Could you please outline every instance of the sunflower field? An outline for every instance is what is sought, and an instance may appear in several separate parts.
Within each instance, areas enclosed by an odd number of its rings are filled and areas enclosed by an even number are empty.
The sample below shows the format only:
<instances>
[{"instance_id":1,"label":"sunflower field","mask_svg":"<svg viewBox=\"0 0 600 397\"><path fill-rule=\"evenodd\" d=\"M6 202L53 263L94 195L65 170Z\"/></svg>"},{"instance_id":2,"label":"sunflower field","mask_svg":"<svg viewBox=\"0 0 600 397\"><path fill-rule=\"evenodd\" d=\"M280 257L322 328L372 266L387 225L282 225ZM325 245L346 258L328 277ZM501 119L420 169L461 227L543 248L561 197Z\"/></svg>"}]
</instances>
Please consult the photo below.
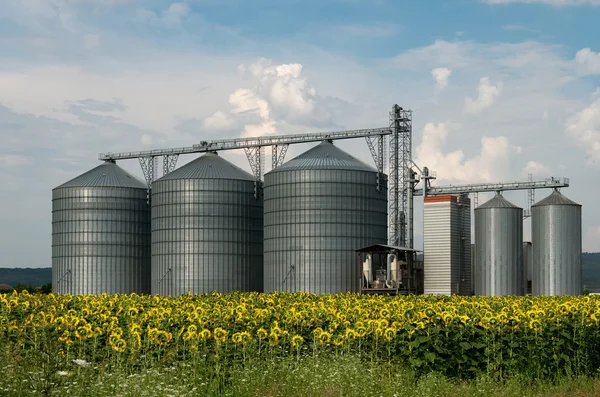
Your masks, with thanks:
<instances>
[{"instance_id":1,"label":"sunflower field","mask_svg":"<svg viewBox=\"0 0 600 397\"><path fill-rule=\"evenodd\" d=\"M0 295L0 348L11 349L17 357L38 353L41 361L53 359L56 363L80 360L136 369L163 363L188 362L198 366L210 367L225 378L228 368L244 366L256 361L287 357L300 360L304 357L322 355L359 357L363 360L393 363L421 373L436 372L452 378L468 379L483 375L501 378L514 375L545 378L595 375L600 367L600 298L595 296L567 297L484 297L368 296L356 294L321 295L278 293L270 294L248 293L187 295L175 298L154 296L124 295L73 296L69 295L33 295L25 292Z\"/></svg>"}]
</instances>

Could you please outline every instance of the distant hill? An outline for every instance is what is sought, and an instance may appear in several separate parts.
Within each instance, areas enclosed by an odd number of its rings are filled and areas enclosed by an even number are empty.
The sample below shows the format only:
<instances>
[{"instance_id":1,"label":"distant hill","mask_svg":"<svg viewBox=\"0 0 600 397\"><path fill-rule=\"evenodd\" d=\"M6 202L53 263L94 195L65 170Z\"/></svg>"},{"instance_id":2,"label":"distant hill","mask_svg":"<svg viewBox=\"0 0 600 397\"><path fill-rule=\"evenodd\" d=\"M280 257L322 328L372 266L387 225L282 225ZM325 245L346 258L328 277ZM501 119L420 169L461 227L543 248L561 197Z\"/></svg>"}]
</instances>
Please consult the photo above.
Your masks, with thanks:
<instances>
[{"instance_id":1,"label":"distant hill","mask_svg":"<svg viewBox=\"0 0 600 397\"><path fill-rule=\"evenodd\" d=\"M0 284L7 284L14 287L18 284L27 285L35 287L39 287L52 282L52 270L49 266L48 268L0 268Z\"/></svg>"},{"instance_id":2,"label":"distant hill","mask_svg":"<svg viewBox=\"0 0 600 397\"><path fill-rule=\"evenodd\" d=\"M52 282L52 270L49 266L48 268L0 268L0 284L7 284L14 287L18 284L38 287ZM582 255L583 277L582 284L588 289L593 292L600 292L600 252L594 253L585 252Z\"/></svg>"},{"instance_id":3,"label":"distant hill","mask_svg":"<svg viewBox=\"0 0 600 397\"><path fill-rule=\"evenodd\" d=\"M600 292L600 253L589 253L585 252L582 256L583 276L582 284L586 287L593 292Z\"/></svg>"}]
</instances>

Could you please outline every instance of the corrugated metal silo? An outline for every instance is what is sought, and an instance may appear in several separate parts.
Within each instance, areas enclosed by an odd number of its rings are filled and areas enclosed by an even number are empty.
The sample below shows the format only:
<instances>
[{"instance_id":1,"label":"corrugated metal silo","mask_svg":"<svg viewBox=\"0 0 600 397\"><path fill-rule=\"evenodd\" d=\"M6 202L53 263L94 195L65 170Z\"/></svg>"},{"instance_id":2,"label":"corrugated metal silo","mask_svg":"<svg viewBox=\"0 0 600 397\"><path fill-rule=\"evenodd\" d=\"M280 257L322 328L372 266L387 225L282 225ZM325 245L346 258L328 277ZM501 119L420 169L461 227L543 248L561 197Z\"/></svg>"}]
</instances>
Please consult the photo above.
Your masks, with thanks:
<instances>
[{"instance_id":1,"label":"corrugated metal silo","mask_svg":"<svg viewBox=\"0 0 600 397\"><path fill-rule=\"evenodd\" d=\"M208 153L155 181L152 187L152 294L177 296L188 292L197 294L215 291L225 293L236 291L260 291L262 287L263 231L263 200L254 196L255 185L253 176L213 153Z\"/></svg>"},{"instance_id":2,"label":"corrugated metal silo","mask_svg":"<svg viewBox=\"0 0 600 397\"><path fill-rule=\"evenodd\" d=\"M514 205L499 194L493 198L475 209L475 295L495 296L510 295L523 295L523 226L523 209Z\"/></svg>"},{"instance_id":3,"label":"corrugated metal silo","mask_svg":"<svg viewBox=\"0 0 600 397\"><path fill-rule=\"evenodd\" d=\"M52 190L52 267L53 291L59 293L83 294L150 293L150 208L147 202L147 187L145 183L128 173L112 162L106 162Z\"/></svg>"},{"instance_id":4,"label":"corrugated metal silo","mask_svg":"<svg viewBox=\"0 0 600 397\"><path fill-rule=\"evenodd\" d=\"M582 269L581 265L582 243L581 205L567 198L556 190L552 194L532 206L532 236L533 258L532 295L578 295L582 293L581 278Z\"/></svg>"},{"instance_id":5,"label":"corrugated metal silo","mask_svg":"<svg viewBox=\"0 0 600 397\"><path fill-rule=\"evenodd\" d=\"M387 176L382 175L384 183L378 191L376 170L341 150L327 140L266 174L264 191L265 205L265 256L264 261L265 269L264 282L265 292L282 291L320 293L356 292L359 288L359 275L355 250L373 244L387 244Z\"/></svg>"}]
</instances>

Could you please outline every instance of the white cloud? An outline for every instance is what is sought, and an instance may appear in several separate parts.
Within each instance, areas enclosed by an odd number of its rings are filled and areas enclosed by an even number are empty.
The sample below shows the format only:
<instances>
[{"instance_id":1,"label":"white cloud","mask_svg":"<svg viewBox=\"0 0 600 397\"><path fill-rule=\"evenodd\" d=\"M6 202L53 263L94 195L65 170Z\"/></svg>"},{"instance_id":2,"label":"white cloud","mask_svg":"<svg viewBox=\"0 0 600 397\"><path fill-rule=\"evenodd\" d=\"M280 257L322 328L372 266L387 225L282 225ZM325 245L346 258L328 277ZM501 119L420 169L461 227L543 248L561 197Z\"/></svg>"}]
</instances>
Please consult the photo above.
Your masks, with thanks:
<instances>
[{"instance_id":1,"label":"white cloud","mask_svg":"<svg viewBox=\"0 0 600 397\"><path fill-rule=\"evenodd\" d=\"M96 34L85 34L83 38L84 46L87 50L92 49L98 46L101 40L101 36Z\"/></svg>"},{"instance_id":2,"label":"white cloud","mask_svg":"<svg viewBox=\"0 0 600 397\"><path fill-rule=\"evenodd\" d=\"M169 7L161 12L157 13L157 12L145 9L138 9L136 19L139 22L146 23L154 25L174 28L180 25L183 20L188 16L190 9L185 3L177 2L169 5Z\"/></svg>"},{"instance_id":3,"label":"white cloud","mask_svg":"<svg viewBox=\"0 0 600 397\"><path fill-rule=\"evenodd\" d=\"M512 162L515 156L523 150L518 146L511 144L505 136L493 137L483 136L480 141L479 154L467 159L462 149L449 152L445 152L445 145L450 131L457 129L461 126L451 123L438 123L428 122L423 129L422 141L417 147L415 151L416 158L415 162L421 167L427 166L431 170L436 172L438 180L435 184L454 183L466 183L481 182L504 181L510 179Z\"/></svg>"},{"instance_id":4,"label":"white cloud","mask_svg":"<svg viewBox=\"0 0 600 397\"><path fill-rule=\"evenodd\" d=\"M438 68L432 69L431 73L436 82L438 88L446 88L448 84L448 79L452 72L451 69L445 67L442 67Z\"/></svg>"},{"instance_id":5,"label":"white cloud","mask_svg":"<svg viewBox=\"0 0 600 397\"><path fill-rule=\"evenodd\" d=\"M588 48L583 48L576 53L575 58L575 62L580 65L586 68L587 71L594 74L600 73L600 52L595 52Z\"/></svg>"},{"instance_id":6,"label":"white cloud","mask_svg":"<svg viewBox=\"0 0 600 397\"><path fill-rule=\"evenodd\" d=\"M18 166L30 164L31 160L27 157L22 155L0 154L0 166L5 167L16 167Z\"/></svg>"},{"instance_id":7,"label":"white cloud","mask_svg":"<svg viewBox=\"0 0 600 397\"><path fill-rule=\"evenodd\" d=\"M538 162L534 161L528 161L524 169L523 168L522 176L526 176L531 173L533 178L546 178L551 176L551 169L546 166Z\"/></svg>"},{"instance_id":8,"label":"white cloud","mask_svg":"<svg viewBox=\"0 0 600 397\"><path fill-rule=\"evenodd\" d=\"M499 82L493 85L488 77L482 77L479 82L477 89L478 95L477 99L474 100L468 96L465 100L466 111L470 113L476 113L492 105L500 94L502 87L502 82Z\"/></svg>"},{"instance_id":9,"label":"white cloud","mask_svg":"<svg viewBox=\"0 0 600 397\"><path fill-rule=\"evenodd\" d=\"M234 122L225 112L217 111L203 120L203 126L208 129L219 130L224 130L229 129L234 126Z\"/></svg>"},{"instance_id":10,"label":"white cloud","mask_svg":"<svg viewBox=\"0 0 600 397\"><path fill-rule=\"evenodd\" d=\"M469 42L450 42L442 40L436 40L433 44L420 48L408 50L397 56L392 59L393 63L399 67L409 69L420 69L424 66L428 66L434 64L444 64L453 69L463 68L469 66L472 62L472 56L471 51L474 45Z\"/></svg>"},{"instance_id":11,"label":"white cloud","mask_svg":"<svg viewBox=\"0 0 600 397\"><path fill-rule=\"evenodd\" d=\"M277 128L284 125L288 131L295 125L317 126L327 124L331 118L326 102L317 96L315 88L308 84L306 79L302 74L303 66L297 63L273 65L270 60L262 58L256 62L248 65L242 64L237 66L237 72L245 77L250 84L250 88L237 88L229 96L230 109L226 111L219 110L203 120L203 124L207 129L222 130L237 130L241 137L262 136L284 133Z\"/></svg>"},{"instance_id":12,"label":"white cloud","mask_svg":"<svg viewBox=\"0 0 600 397\"><path fill-rule=\"evenodd\" d=\"M600 164L600 99L599 98L568 119L566 129L568 135L578 141L581 146L585 149L588 155L588 163L595 165Z\"/></svg>"},{"instance_id":13,"label":"white cloud","mask_svg":"<svg viewBox=\"0 0 600 397\"><path fill-rule=\"evenodd\" d=\"M561 7L564 6L570 6L593 5L595 6L600 5L600 0L480 0L484 3L491 4L509 4L513 3L536 4L543 4Z\"/></svg>"}]
</instances>

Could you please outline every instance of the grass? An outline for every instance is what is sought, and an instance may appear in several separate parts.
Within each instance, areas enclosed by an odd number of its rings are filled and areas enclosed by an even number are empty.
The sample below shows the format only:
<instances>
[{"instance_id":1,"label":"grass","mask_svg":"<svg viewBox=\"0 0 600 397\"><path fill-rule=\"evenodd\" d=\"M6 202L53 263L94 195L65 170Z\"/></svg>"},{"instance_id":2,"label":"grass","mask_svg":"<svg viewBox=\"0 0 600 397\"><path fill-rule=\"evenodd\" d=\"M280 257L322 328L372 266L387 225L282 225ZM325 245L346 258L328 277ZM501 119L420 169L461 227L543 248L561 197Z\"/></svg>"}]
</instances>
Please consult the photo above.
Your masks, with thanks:
<instances>
[{"instance_id":1,"label":"grass","mask_svg":"<svg viewBox=\"0 0 600 397\"><path fill-rule=\"evenodd\" d=\"M106 363L99 365L71 362L49 374L32 360L10 360L6 350L0 362L0 395L9 397L37 395L97 396L207 396L273 397L318 396L330 397L339 396L380 396L384 397L401 396L419 397L470 396L529 397L600 396L600 378L563 378L554 382L546 381L533 382L524 378L513 378L503 381L481 378L469 381L451 380L435 373L417 377L410 371L389 364L361 360L355 356L335 356L329 355L305 357L300 359L288 358L253 363L252 366L225 369L231 374L227 378L215 375L216 369L183 361L173 365L134 370L127 366L120 367Z\"/></svg>"}]
</instances>

